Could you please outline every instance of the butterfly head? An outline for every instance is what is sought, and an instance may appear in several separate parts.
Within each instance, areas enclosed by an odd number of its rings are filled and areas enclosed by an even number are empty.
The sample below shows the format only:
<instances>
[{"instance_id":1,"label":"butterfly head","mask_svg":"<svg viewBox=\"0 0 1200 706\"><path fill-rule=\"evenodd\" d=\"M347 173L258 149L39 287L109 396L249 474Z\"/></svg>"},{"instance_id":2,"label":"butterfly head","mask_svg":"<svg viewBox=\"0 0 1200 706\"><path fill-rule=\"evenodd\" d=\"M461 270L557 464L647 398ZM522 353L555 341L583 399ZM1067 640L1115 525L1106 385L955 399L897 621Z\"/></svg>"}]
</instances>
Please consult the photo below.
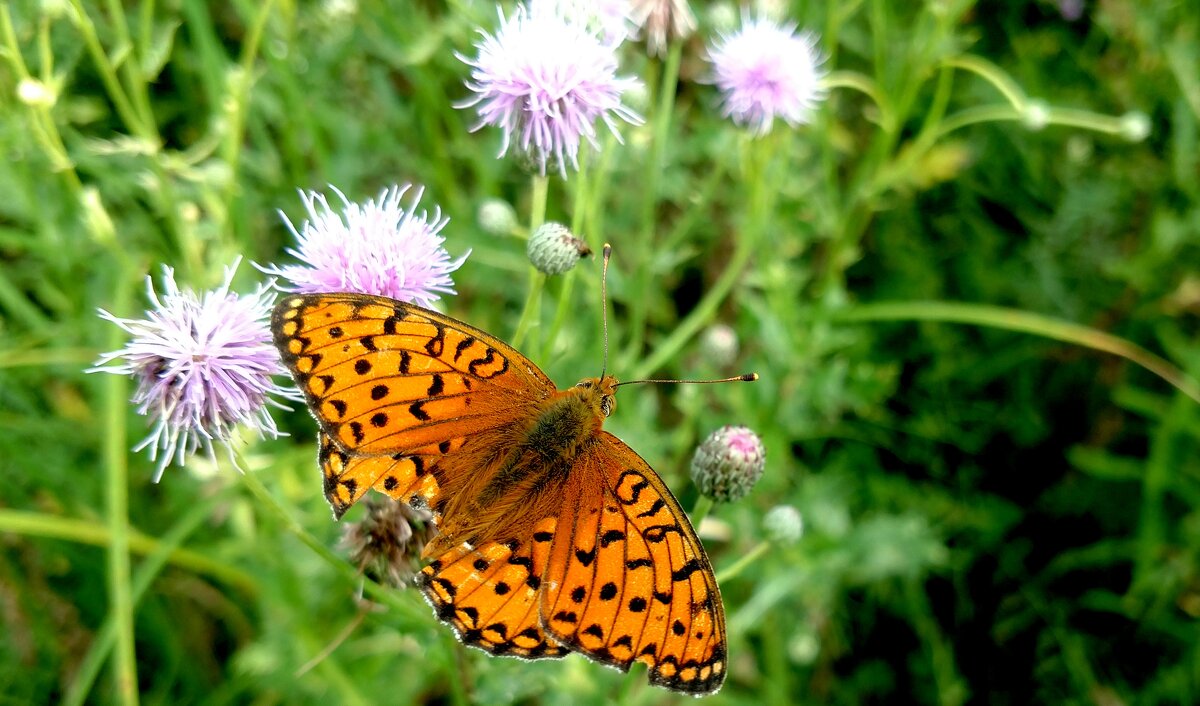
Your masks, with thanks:
<instances>
[{"instance_id":1,"label":"butterfly head","mask_svg":"<svg viewBox=\"0 0 1200 706\"><path fill-rule=\"evenodd\" d=\"M586 378L580 381L575 387L581 390L580 394L593 409L601 419L606 418L615 410L615 388L617 384L616 377L606 375L599 378Z\"/></svg>"}]
</instances>

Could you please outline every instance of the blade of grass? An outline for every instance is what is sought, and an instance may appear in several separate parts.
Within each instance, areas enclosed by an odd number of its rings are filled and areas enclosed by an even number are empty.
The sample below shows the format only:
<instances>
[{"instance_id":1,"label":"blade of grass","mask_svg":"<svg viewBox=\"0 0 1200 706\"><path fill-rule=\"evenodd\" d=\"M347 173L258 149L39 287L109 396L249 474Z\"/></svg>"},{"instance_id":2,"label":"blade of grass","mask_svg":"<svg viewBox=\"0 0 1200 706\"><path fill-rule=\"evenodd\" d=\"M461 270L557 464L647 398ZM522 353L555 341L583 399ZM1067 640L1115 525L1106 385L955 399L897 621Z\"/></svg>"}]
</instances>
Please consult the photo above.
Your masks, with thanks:
<instances>
[{"instance_id":1,"label":"blade of grass","mask_svg":"<svg viewBox=\"0 0 1200 706\"><path fill-rule=\"evenodd\" d=\"M900 301L873 303L852 306L844 309L820 312L817 316L844 322L903 321L928 321L976 325L1031 334L1119 356L1141 367L1165 381L1200 404L1200 385L1167 360L1123 338L1089 327L1030 312L996 306L940 301Z\"/></svg>"}]
</instances>

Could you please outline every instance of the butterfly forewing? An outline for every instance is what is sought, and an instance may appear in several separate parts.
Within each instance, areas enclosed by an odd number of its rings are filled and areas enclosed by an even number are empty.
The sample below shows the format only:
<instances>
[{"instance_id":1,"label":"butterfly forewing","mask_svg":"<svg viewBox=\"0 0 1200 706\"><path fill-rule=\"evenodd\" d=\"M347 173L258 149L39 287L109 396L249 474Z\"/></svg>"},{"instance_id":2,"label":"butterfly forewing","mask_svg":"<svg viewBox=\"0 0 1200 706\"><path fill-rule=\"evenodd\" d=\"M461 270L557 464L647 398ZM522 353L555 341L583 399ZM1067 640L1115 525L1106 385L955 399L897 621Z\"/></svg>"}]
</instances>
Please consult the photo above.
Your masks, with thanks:
<instances>
[{"instance_id":1,"label":"butterfly forewing","mask_svg":"<svg viewBox=\"0 0 1200 706\"><path fill-rule=\"evenodd\" d=\"M358 294L297 294L284 296L274 310L272 325L276 344L325 433L344 450L366 455L393 454L464 438L477 432L513 423L514 403L541 399L553 393L554 385L520 353L484 332L433 311L389 299Z\"/></svg>"},{"instance_id":2,"label":"butterfly forewing","mask_svg":"<svg viewBox=\"0 0 1200 706\"><path fill-rule=\"evenodd\" d=\"M650 666L650 681L677 691L700 694L716 692L724 681L726 646L723 608L711 566L684 512L657 474L637 454L610 433L600 432L598 442L574 465L558 526L574 528L572 532L557 532L542 583L541 612L543 624L554 640L622 670L638 660Z\"/></svg>"}]
</instances>

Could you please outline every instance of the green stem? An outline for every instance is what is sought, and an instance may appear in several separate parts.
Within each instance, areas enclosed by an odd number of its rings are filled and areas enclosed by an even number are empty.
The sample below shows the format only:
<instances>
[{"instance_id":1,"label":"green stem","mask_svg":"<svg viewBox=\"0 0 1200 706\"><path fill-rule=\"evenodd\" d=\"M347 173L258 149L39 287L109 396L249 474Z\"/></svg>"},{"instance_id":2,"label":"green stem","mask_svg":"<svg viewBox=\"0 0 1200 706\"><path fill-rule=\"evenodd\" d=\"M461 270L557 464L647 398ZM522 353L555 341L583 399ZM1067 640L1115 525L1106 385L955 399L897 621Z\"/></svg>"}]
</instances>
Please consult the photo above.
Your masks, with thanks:
<instances>
[{"instance_id":1,"label":"green stem","mask_svg":"<svg viewBox=\"0 0 1200 706\"><path fill-rule=\"evenodd\" d=\"M726 269L697 305L653 351L634 367L629 375L629 379L637 379L648 378L662 366L676 357L683 348L703 327L709 323L745 269L755 248L756 239L751 237L742 237L737 244L735 251Z\"/></svg>"},{"instance_id":2,"label":"green stem","mask_svg":"<svg viewBox=\"0 0 1200 706\"><path fill-rule=\"evenodd\" d=\"M707 495L701 494L698 498L692 510L688 515L694 527L698 528L701 523L704 519L711 511L714 506L714 500Z\"/></svg>"},{"instance_id":3,"label":"green stem","mask_svg":"<svg viewBox=\"0 0 1200 706\"><path fill-rule=\"evenodd\" d=\"M14 510L0 509L0 533L12 533L21 535L65 540L100 547L112 547L112 533L110 528L89 521ZM250 596L256 595L258 589L253 577L231 566L227 562L217 561L201 553L186 549L175 549L168 552L168 560L173 566L218 580ZM128 544L130 552L141 555L149 555L163 551L164 541L143 534L130 527L128 534Z\"/></svg>"},{"instance_id":4,"label":"green stem","mask_svg":"<svg viewBox=\"0 0 1200 706\"><path fill-rule=\"evenodd\" d=\"M153 548L134 574L132 584L132 602L136 606L167 563L182 552L179 547L210 514L217 505L226 502L234 486L228 485L220 491L194 504L158 542L145 537L151 543ZM76 671L63 702L63 706L82 706L116 640L116 624L110 616L104 623ZM245 581L251 595L258 589L252 578L242 575L240 580ZM210 561L204 555L194 554L204 561ZM0 529L3 529L4 519L0 516ZM217 563L218 567L224 568L224 564Z\"/></svg>"},{"instance_id":5,"label":"green stem","mask_svg":"<svg viewBox=\"0 0 1200 706\"><path fill-rule=\"evenodd\" d=\"M763 540L744 555L738 559L731 565L717 572L716 576L718 584L723 584L739 575L743 570L757 560L767 552L771 545L769 541Z\"/></svg>"},{"instance_id":6,"label":"green stem","mask_svg":"<svg viewBox=\"0 0 1200 706\"><path fill-rule=\"evenodd\" d=\"M541 294L544 286L545 276L531 265L529 269L529 288L526 300L516 331L510 344L515 348L519 348L535 319L540 317ZM548 197L548 178L543 175L534 175L532 185L531 205L529 234L530 238L544 223Z\"/></svg>"},{"instance_id":7,"label":"green stem","mask_svg":"<svg viewBox=\"0 0 1200 706\"><path fill-rule=\"evenodd\" d=\"M409 619L418 620L420 615L411 603L401 600L397 592L371 581L363 581L359 572L351 565L332 551L318 540L301 525L266 488L258 478L254 471L238 471L242 483L259 502L259 507L268 511L280 521L285 529L295 536L318 556L335 569L352 585L358 587L373 600L387 606ZM238 469L249 468L239 454L234 460Z\"/></svg>"},{"instance_id":8,"label":"green stem","mask_svg":"<svg viewBox=\"0 0 1200 706\"><path fill-rule=\"evenodd\" d=\"M115 623L116 647L113 656L116 695L119 703L134 706L138 703L138 687L134 638L133 609L130 572L130 548L128 514L128 466L126 425L128 397L128 378L123 375L107 375L104 387L105 426L103 443L106 474L106 504L108 527L108 579L109 619ZM124 278L119 278L114 299L114 311L125 311L129 306L130 288L124 286ZM124 332L118 327L111 327L107 348L111 350L120 347Z\"/></svg>"},{"instance_id":9,"label":"green stem","mask_svg":"<svg viewBox=\"0 0 1200 706\"><path fill-rule=\"evenodd\" d=\"M573 268L562 276L556 311L549 331L543 340L540 362L545 363L550 360L560 330L572 308L572 297L575 280L577 276L577 268ZM569 232L585 241L589 240L583 232L583 225L590 206L588 199L591 182L587 161L582 159L575 183L572 219ZM592 251L597 249L594 245Z\"/></svg>"},{"instance_id":10,"label":"green stem","mask_svg":"<svg viewBox=\"0 0 1200 706\"><path fill-rule=\"evenodd\" d=\"M1162 379L1200 404L1200 385L1171 363L1151 352L1127 340L1096 329L1034 313L1001 307L966 303L931 301L900 301L857 305L839 310L821 312L818 316L845 322L896 321L931 321L977 325L1031 334L1119 356L1141 367Z\"/></svg>"},{"instance_id":11,"label":"green stem","mask_svg":"<svg viewBox=\"0 0 1200 706\"><path fill-rule=\"evenodd\" d=\"M674 101L677 90L683 43L676 41L671 44L659 84L651 135L650 155L642 186L643 190L641 236L634 246L635 256L629 259L637 267L635 295L629 300L629 340L623 357L628 361L640 356L644 344L649 304L653 298L652 289L655 282L654 272L651 266L657 238L657 208L660 199L661 175L665 167L665 157L671 134Z\"/></svg>"},{"instance_id":12,"label":"green stem","mask_svg":"<svg viewBox=\"0 0 1200 706\"><path fill-rule=\"evenodd\" d=\"M40 105L29 107L34 119L32 124L34 136L41 145L54 170L63 174L67 181L67 185L76 199L81 199L82 183L66 148L53 117L51 106ZM13 72L19 80L33 79L23 61L9 11L9 7L6 3L0 6L0 29L6 50L3 54L7 56ZM47 72L52 68L49 50L44 50L42 56L43 70ZM50 89L50 85L44 78L42 82ZM43 42L44 47L49 42Z\"/></svg>"}]
</instances>

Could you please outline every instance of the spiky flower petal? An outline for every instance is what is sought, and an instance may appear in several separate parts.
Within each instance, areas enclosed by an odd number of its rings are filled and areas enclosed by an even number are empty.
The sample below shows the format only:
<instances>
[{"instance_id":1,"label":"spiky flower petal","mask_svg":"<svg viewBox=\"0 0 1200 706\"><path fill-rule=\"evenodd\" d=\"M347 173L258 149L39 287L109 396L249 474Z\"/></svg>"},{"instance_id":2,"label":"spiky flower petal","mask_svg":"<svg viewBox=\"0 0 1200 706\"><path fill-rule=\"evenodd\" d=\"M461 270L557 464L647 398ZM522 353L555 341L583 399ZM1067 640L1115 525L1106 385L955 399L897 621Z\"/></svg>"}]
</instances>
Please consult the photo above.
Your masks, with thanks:
<instances>
[{"instance_id":1,"label":"spiky flower petal","mask_svg":"<svg viewBox=\"0 0 1200 706\"><path fill-rule=\"evenodd\" d=\"M479 118L472 130L488 126L500 127L504 136L499 156L505 155L512 146L529 157L543 176L551 164L565 178L567 166L578 169L578 153L583 140L598 148L596 122L602 122L619 141L618 120L639 125L643 119L622 103L622 93L637 83L635 79L617 76L618 64L615 43L604 41L588 21L552 2L543 1L517 7L510 17L500 13L500 26L493 35L482 31L475 58L458 55L472 70L466 85L475 95L457 106L461 108L474 107Z\"/></svg>"},{"instance_id":2,"label":"spiky flower petal","mask_svg":"<svg viewBox=\"0 0 1200 706\"><path fill-rule=\"evenodd\" d=\"M405 208L401 201L411 187L406 185L384 189L377 200L371 198L361 205L348 200L342 192L331 187L343 204L340 212L334 210L323 195L316 192L301 192L308 216L298 231L284 215L284 220L299 244L287 252L303 262L296 265L261 267L265 273L280 277L282 290L299 292L354 292L384 296L429 307L443 294L455 294L450 274L462 265L470 251L453 260L444 246L445 238L439 234L448 222L436 206L432 215L417 210L424 188L418 188L409 206Z\"/></svg>"},{"instance_id":3,"label":"spiky flower petal","mask_svg":"<svg viewBox=\"0 0 1200 706\"><path fill-rule=\"evenodd\" d=\"M237 263L227 269L223 285L202 295L178 288L172 268L163 266L162 295L156 293L152 279L147 277L148 296L152 306L142 319L121 318L101 309L99 316L120 326L133 337L124 348L103 354L89 371L130 375L138 384L131 401L154 422L154 429L134 450L149 449L150 459L157 461L156 483L169 463L184 464L186 457L202 448L212 457L215 443L228 443L236 426L244 425L270 437L280 435L267 406L284 407L274 398L299 399L296 393L274 383L271 376L285 374L267 324L274 296L268 283L247 296L229 291Z\"/></svg>"},{"instance_id":4,"label":"spiky flower petal","mask_svg":"<svg viewBox=\"0 0 1200 706\"><path fill-rule=\"evenodd\" d=\"M708 56L713 68L711 79L722 93L722 114L761 135L769 132L776 117L793 126L808 122L814 107L825 95L819 83L823 75L820 58L816 48L816 36L808 32L797 35L795 23L782 24L767 18L750 19L747 15L740 30L720 37L719 41L709 47Z\"/></svg>"}]
</instances>

